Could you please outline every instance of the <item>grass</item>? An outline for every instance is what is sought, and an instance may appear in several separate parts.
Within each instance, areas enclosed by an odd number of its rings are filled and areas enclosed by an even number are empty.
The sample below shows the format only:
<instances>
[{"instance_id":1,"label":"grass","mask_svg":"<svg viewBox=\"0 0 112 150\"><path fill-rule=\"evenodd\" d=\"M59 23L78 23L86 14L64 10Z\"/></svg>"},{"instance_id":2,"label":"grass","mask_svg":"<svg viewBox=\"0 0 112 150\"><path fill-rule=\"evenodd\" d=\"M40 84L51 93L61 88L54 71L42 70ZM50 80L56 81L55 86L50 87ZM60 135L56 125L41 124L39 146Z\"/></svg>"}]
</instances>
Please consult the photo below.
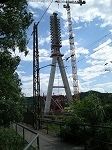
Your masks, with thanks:
<instances>
[{"instance_id":1,"label":"grass","mask_svg":"<svg viewBox=\"0 0 112 150\"><path fill-rule=\"evenodd\" d=\"M15 132L15 130L9 128L5 128L1 127L0 130L0 150L23 150L28 143L25 141L23 141L22 137ZM33 146L32 148L31 146L30 150L34 150Z\"/></svg>"},{"instance_id":2,"label":"grass","mask_svg":"<svg viewBox=\"0 0 112 150\"><path fill-rule=\"evenodd\" d=\"M43 124L47 127L48 127L48 133L54 135L59 135L60 133L60 126L55 124L50 123L52 124L47 123ZM46 129L47 129L47 128L46 127Z\"/></svg>"}]
</instances>

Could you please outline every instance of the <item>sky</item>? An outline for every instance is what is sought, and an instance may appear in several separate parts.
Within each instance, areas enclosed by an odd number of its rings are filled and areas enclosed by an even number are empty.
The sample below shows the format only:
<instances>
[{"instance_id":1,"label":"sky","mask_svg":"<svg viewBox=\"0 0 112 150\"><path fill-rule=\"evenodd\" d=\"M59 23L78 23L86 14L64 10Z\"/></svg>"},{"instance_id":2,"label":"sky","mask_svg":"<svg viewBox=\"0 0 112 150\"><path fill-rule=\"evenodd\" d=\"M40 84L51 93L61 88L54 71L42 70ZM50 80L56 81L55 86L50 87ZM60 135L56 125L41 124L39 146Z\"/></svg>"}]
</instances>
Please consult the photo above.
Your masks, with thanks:
<instances>
[{"instance_id":1,"label":"sky","mask_svg":"<svg viewBox=\"0 0 112 150\"><path fill-rule=\"evenodd\" d=\"M73 30L75 42L75 47L77 66L77 70L79 86L79 91L82 92L93 90L101 92L112 92L112 0L86 0L86 4L82 6L75 4L70 5L71 9L71 13L73 26ZM58 4L54 2L56 0L53 0L52 4L40 22L38 26L39 38L39 52L40 68L46 65L51 64L51 60L50 56L51 52L50 31L50 16L54 12L58 13L58 17L60 18L62 43L61 53L64 54L63 58L67 58L70 54L69 42L68 37L68 31L67 12L65 8L63 8L63 3ZM17 49L16 55L19 55L21 58L21 62L19 66L17 71L19 75L22 82L22 90L25 96L32 96L33 86L33 81L32 83L33 75L33 45L32 47L33 41L32 36L31 36L33 28L33 24L34 22L38 22L48 6L52 0L28 0L28 10L33 13L34 21L28 29L27 33L29 41L27 48L29 52L25 58L24 53L19 53ZM40 92L42 96L43 92L46 96L48 84L50 72L50 66L40 70L40 79L41 90ZM72 78L72 74L71 61L69 58L68 61L64 61L65 68L71 90L73 94L73 83ZM63 85L58 66L57 67L56 74L55 78L54 85L59 85L59 86ZM65 94L64 89L53 89L53 94Z\"/></svg>"}]
</instances>

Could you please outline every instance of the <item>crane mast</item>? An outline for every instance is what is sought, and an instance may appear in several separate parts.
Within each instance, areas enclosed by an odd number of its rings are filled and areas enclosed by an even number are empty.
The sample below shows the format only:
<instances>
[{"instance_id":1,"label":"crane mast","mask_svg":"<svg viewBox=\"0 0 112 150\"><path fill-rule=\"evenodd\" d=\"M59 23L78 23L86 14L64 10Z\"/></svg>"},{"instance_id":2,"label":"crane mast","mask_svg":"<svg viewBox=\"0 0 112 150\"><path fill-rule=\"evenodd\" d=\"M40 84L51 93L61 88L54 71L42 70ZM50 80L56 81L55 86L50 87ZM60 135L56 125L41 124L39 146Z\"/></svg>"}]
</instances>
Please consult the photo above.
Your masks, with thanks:
<instances>
[{"instance_id":1,"label":"crane mast","mask_svg":"<svg viewBox=\"0 0 112 150\"><path fill-rule=\"evenodd\" d=\"M81 5L87 3L84 1L81 0L77 1L62 1L58 2L60 1L56 1L54 2L61 3L65 3L67 4L62 6L65 8L66 8L67 12L68 24L69 38L70 50L71 60L72 70L73 84L73 95L74 97L72 98L77 99L79 99L79 87L78 82L77 69L76 58L75 49L74 38L72 26L72 21L71 16L70 7L69 3L74 4L79 4Z\"/></svg>"},{"instance_id":2,"label":"crane mast","mask_svg":"<svg viewBox=\"0 0 112 150\"><path fill-rule=\"evenodd\" d=\"M64 9L65 7L67 11L68 24L69 36L70 49L71 59L72 70L73 84L73 95L75 96L79 94L78 80L77 73L76 57L75 50L74 39L72 27L72 23L70 9L69 3L66 4L68 5L64 5Z\"/></svg>"}]
</instances>

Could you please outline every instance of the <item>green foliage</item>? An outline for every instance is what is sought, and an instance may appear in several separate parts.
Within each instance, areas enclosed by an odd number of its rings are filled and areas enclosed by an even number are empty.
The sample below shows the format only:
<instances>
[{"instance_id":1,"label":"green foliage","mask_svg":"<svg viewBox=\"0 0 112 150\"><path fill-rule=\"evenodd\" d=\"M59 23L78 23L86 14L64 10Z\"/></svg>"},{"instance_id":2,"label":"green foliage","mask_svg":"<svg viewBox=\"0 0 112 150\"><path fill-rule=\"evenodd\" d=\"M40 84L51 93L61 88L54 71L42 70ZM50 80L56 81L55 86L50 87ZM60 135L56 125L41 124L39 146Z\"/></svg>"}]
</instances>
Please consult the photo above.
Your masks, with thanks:
<instances>
[{"instance_id":1,"label":"green foliage","mask_svg":"<svg viewBox=\"0 0 112 150\"><path fill-rule=\"evenodd\" d=\"M6 52L0 52L0 125L8 126L11 120L12 121L20 121L22 118L23 111L24 109L23 100L23 96L21 92L21 82L19 78L17 73L14 71L16 70L18 65L19 65L20 60L19 57L12 57L10 53L5 51Z\"/></svg>"},{"instance_id":2,"label":"green foliage","mask_svg":"<svg viewBox=\"0 0 112 150\"><path fill-rule=\"evenodd\" d=\"M65 124L61 131L61 136L67 141L71 141L76 143L77 144L85 144L85 143L93 147L96 145L97 146L99 146L99 149L103 149L108 150L108 146L103 143L103 145L101 141L112 142L112 129L95 127L94 126L98 125L107 126L111 126L112 128L112 120L111 122L112 114L112 102L105 102L105 103L99 98L98 98L97 94L90 93L90 94L83 99L84 100L78 101L73 103L70 108L71 108L72 116L68 117L65 118ZM84 124L89 124L89 126L88 126Z\"/></svg>"},{"instance_id":3,"label":"green foliage","mask_svg":"<svg viewBox=\"0 0 112 150\"><path fill-rule=\"evenodd\" d=\"M5 128L0 128L0 150L22 150L24 147L23 139L18 135L16 133L13 129Z\"/></svg>"},{"instance_id":4,"label":"green foliage","mask_svg":"<svg viewBox=\"0 0 112 150\"><path fill-rule=\"evenodd\" d=\"M83 123L98 124L104 121L105 112L104 109L103 105L101 104L101 100L97 97L98 96L94 94L90 94L81 101L74 103L71 107L71 108L73 111L74 117L78 118L81 120L79 121Z\"/></svg>"},{"instance_id":5,"label":"green foliage","mask_svg":"<svg viewBox=\"0 0 112 150\"><path fill-rule=\"evenodd\" d=\"M32 16L32 14L28 11L27 6L27 1L25 0L10 0L6 1L1 1L0 4L0 50L1 48L0 55L0 125L8 126L10 123L10 121L21 121L24 108L23 101L23 96L21 90L21 82L18 76L17 72L15 72L20 62L20 58L18 57L12 57L11 52L18 48L20 52L25 52L26 55L27 53L26 47L27 43L27 36L26 31L32 22L33 21Z\"/></svg>"},{"instance_id":6,"label":"green foliage","mask_svg":"<svg viewBox=\"0 0 112 150\"><path fill-rule=\"evenodd\" d=\"M28 29L29 25L32 23L33 19L32 20L32 15L27 9L27 1L25 0L7 0L9 1L0 2L0 47L2 50L6 50L10 49L14 51L17 46L21 52L25 52L27 53L26 47L27 41L26 29Z\"/></svg>"},{"instance_id":7,"label":"green foliage","mask_svg":"<svg viewBox=\"0 0 112 150\"><path fill-rule=\"evenodd\" d=\"M60 126L59 125L51 124L53 123L49 124L48 125L48 132L49 132L53 135L59 135L60 133L59 134L60 130Z\"/></svg>"}]
</instances>

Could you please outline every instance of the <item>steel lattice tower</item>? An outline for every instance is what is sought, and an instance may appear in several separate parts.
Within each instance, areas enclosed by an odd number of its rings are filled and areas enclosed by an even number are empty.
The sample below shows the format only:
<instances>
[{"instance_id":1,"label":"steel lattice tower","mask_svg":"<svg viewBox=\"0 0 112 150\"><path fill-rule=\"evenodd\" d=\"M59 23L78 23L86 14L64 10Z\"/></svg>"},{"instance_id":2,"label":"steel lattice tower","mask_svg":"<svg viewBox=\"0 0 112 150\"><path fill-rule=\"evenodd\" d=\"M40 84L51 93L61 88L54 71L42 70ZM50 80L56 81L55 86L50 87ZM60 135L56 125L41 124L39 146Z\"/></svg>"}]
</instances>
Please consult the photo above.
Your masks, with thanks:
<instances>
[{"instance_id":1,"label":"steel lattice tower","mask_svg":"<svg viewBox=\"0 0 112 150\"><path fill-rule=\"evenodd\" d=\"M64 5L64 8L66 8L67 12L68 23L69 37L70 48L71 58L72 71L73 83L73 94L75 97L76 100L79 96L78 97L79 91L78 78L77 74L77 70L76 57L75 51L74 38L72 27L72 21L71 16L69 3L66 4L68 5Z\"/></svg>"},{"instance_id":2,"label":"steel lattice tower","mask_svg":"<svg viewBox=\"0 0 112 150\"><path fill-rule=\"evenodd\" d=\"M60 24L60 20L57 16L57 13L52 13L54 14L50 16L50 23L51 39L51 52L52 62L50 76L49 81L47 94L46 101L45 105L44 114L46 114L50 112L50 107L52 94L54 79L55 78L56 64L58 63L60 71L64 86L66 94L68 101L71 101L72 99L72 97L69 85L66 74L63 61L62 58L63 55L61 54L60 49L62 47L61 42L61 35Z\"/></svg>"},{"instance_id":3,"label":"steel lattice tower","mask_svg":"<svg viewBox=\"0 0 112 150\"><path fill-rule=\"evenodd\" d=\"M38 43L38 24L35 24L34 22L33 31L33 92L34 108L34 121L35 119L34 126L35 128L39 127L40 121L39 123L40 119L40 108L41 108L40 104L41 106L40 101L40 84L39 69L39 58Z\"/></svg>"}]
</instances>

